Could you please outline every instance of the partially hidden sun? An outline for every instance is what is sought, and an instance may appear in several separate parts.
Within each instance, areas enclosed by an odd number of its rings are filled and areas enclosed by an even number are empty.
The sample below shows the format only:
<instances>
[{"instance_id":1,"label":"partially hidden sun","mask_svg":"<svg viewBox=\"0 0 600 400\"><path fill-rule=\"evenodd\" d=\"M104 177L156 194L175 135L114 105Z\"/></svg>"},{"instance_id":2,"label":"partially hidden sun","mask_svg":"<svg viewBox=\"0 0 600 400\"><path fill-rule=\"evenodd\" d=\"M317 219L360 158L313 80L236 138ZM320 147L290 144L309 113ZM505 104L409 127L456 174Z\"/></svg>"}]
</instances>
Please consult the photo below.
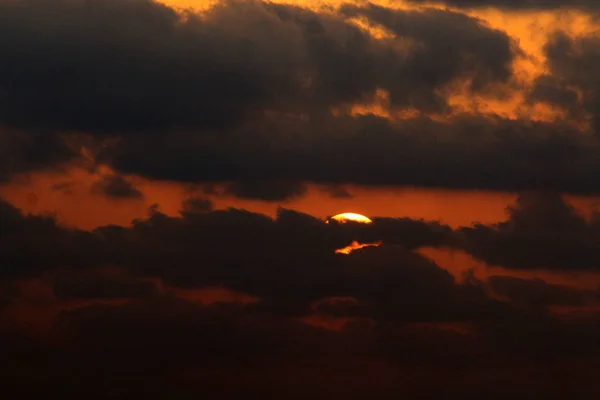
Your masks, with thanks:
<instances>
[{"instance_id":1,"label":"partially hidden sun","mask_svg":"<svg viewBox=\"0 0 600 400\"><path fill-rule=\"evenodd\" d=\"M360 214L354 213L342 213L334 216L329 219L334 220L340 223L353 222L359 223L368 224L372 223L372 220L365 216ZM330 220L325 221L328 223L329 221Z\"/></svg>"}]
</instances>

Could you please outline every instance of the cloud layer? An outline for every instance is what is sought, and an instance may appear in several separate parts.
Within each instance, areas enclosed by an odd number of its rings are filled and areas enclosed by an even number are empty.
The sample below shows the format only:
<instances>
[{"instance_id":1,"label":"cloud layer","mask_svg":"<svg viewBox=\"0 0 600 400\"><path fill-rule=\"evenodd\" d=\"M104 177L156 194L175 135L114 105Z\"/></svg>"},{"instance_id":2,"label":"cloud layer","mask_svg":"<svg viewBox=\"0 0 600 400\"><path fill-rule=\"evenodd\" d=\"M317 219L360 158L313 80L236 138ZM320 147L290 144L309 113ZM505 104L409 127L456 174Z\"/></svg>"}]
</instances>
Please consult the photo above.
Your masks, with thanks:
<instances>
[{"instance_id":1,"label":"cloud layer","mask_svg":"<svg viewBox=\"0 0 600 400\"><path fill-rule=\"evenodd\" d=\"M281 369L275 376L288 376L290 367L307 378L306 395L323 389L319 379L309 373L311 362L336 370L349 362L359 370L374 363L381 369L383 386L364 383L359 393L430 393L422 377L412 384L393 382L405 369L425 368L431 376L441 376L458 367L474 372L482 367L490 375L521 365L539 374L541 361L564 369L573 362L592 372L600 350L594 338L600 324L593 309L600 301L600 291L504 275L481 279L471 274L458 278L417 252L423 247L452 248L509 268L551 268L573 271L598 268L590 243L595 243L595 222L587 222L557 196L522 195L504 224L453 229L438 223L406 219L374 218L372 225L328 223L291 210L281 209L275 219L241 210L211 210L211 203L198 197L185 201L180 217L169 217L152 208L147 218L135 221L131 227L104 226L89 232L63 228L50 217L27 216L3 201L0 258L2 273L0 325L8 355L0 366L15 385L37 381L31 389L34 394L63 393L69 388L82 394L101 379L107 384L97 395L152 391L158 398L172 390L186 395L223 390L226 381L236 383L235 395L261 392L265 384L279 393L287 393L296 383L270 381L270 368ZM193 296L213 287L225 288L252 300L228 303ZM565 395L596 388L586 377L560 376ZM518 381L519 373L509 372L505 395L521 384L530 395L546 395L553 390ZM333 251L354 241L379 240L383 244L342 255ZM27 375L9 366L18 360L18 346L25 347L31 356L24 363ZM487 393L484 384L455 386L460 394ZM54 367L49 375L43 374L42 353L49 357ZM572 307L569 319L555 313L555 307ZM332 384L335 390L349 390L353 384ZM249 372L256 380L252 385L241 377ZM314 327L314 319L321 319L329 328ZM339 376L351 377L355 372L338 370ZM213 373L224 374L206 387Z\"/></svg>"},{"instance_id":2,"label":"cloud layer","mask_svg":"<svg viewBox=\"0 0 600 400\"><path fill-rule=\"evenodd\" d=\"M3 66L0 83L0 139L7 155L0 166L0 174L5 180L20 172L60 166L81 156L81 147L68 138L74 134L89 136L85 146L95 162L107 164L118 172L184 182L230 182L229 193L245 198L279 200L303 195L303 182L407 185L506 190L551 189L576 193L596 193L600 164L595 156L598 140L580 125L588 120L595 131L597 116L593 62L597 41L593 35L574 39L557 32L545 46L549 71L528 88L515 74L515 62L527 56L514 38L481 20L458 12L430 8L414 11L348 3L328 11L252 1L225 1L204 12L180 12L155 2L138 0L90 2L21 0L0 2ZM522 113L514 119L455 104L457 94L474 102L507 101L516 93L524 93L523 107L554 107L567 113L565 118L544 121L533 120ZM358 116L352 109L371 100L379 93L386 93L385 113L404 116L390 119L379 113ZM376 27L369 30L356 24L357 19Z\"/></svg>"}]
</instances>

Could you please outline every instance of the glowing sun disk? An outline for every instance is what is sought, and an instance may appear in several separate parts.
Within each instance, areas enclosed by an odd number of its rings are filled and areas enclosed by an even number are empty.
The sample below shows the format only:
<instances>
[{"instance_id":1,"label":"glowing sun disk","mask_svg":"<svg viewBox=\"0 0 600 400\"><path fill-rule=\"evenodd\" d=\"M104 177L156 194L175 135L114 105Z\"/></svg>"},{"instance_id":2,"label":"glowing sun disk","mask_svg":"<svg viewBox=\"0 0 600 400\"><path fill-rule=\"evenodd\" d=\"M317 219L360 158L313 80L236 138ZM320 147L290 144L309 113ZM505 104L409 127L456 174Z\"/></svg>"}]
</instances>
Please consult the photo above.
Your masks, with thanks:
<instances>
[{"instance_id":1,"label":"glowing sun disk","mask_svg":"<svg viewBox=\"0 0 600 400\"><path fill-rule=\"evenodd\" d=\"M372 223L371 219L363 215L355 213L341 213L330 218L337 221L341 223L352 222L362 223L367 224Z\"/></svg>"}]
</instances>

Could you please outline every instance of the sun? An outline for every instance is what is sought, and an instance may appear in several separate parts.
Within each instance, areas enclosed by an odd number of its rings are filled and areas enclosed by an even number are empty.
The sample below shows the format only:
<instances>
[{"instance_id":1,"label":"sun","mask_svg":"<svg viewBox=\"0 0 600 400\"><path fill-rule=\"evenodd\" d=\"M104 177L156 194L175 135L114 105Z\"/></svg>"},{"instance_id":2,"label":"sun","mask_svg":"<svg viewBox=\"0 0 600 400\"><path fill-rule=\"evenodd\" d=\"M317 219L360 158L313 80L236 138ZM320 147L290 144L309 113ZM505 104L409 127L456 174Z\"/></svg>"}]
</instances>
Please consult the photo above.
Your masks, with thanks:
<instances>
[{"instance_id":1,"label":"sun","mask_svg":"<svg viewBox=\"0 0 600 400\"><path fill-rule=\"evenodd\" d=\"M332 220L334 220L340 223L353 222L359 223L368 224L372 223L372 220L365 216L360 214L347 212L349 213L344 213L338 214L330 218ZM328 221L325 222L329 222L329 220Z\"/></svg>"}]
</instances>

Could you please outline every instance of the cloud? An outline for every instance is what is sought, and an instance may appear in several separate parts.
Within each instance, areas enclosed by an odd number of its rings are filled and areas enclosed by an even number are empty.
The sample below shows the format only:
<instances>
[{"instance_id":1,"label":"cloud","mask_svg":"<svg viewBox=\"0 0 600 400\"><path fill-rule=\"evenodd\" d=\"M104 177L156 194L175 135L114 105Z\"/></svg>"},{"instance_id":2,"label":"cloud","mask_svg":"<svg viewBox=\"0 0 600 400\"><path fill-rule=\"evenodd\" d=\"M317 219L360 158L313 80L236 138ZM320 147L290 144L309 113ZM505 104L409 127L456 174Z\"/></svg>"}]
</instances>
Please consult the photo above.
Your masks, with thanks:
<instances>
[{"instance_id":1,"label":"cloud","mask_svg":"<svg viewBox=\"0 0 600 400\"><path fill-rule=\"evenodd\" d=\"M586 11L597 10L597 5L590 1L584 0L565 1L557 0L501 0L445 0L441 2L454 7L463 8L486 8L490 7L508 10L550 10L573 9L578 9ZM438 3L441 1L421 0L408 0L411 2L419 4Z\"/></svg>"},{"instance_id":2,"label":"cloud","mask_svg":"<svg viewBox=\"0 0 600 400\"><path fill-rule=\"evenodd\" d=\"M105 293L131 293L151 290L148 285L136 281L134 277L157 278L169 285L185 288L224 287L262 299L256 311L300 315L309 313L311 303L332 296L352 297L371 302L380 308L380 303L394 301L400 304L418 304L418 299L435 294L439 301L447 305L454 293L461 290L447 272L411 251L422 246L442 246L450 240L453 230L439 224L408 220L376 219L373 225L326 224L321 220L289 210L279 209L277 219L241 210L199 210L188 200L184 203L181 217L170 217L152 209L148 218L134 221L131 228L107 226L88 232L67 229L60 226L50 217L25 216L7 204L3 215L6 221L3 242L9 244L0 254L11 268L3 272L22 277L46 271L67 271L57 277L56 290L66 296L82 296L103 297ZM335 250L357 239L370 239L383 240L387 245L374 249L364 249L348 256L335 254ZM132 276L98 275L94 270L105 265L117 265ZM412 318L402 314L402 308L397 308L388 318ZM80 268L82 276L75 273L71 268ZM29 252L21 251L27 245Z\"/></svg>"},{"instance_id":3,"label":"cloud","mask_svg":"<svg viewBox=\"0 0 600 400\"><path fill-rule=\"evenodd\" d=\"M0 182L4 182L9 180L16 174L29 172L41 169L57 169L61 166L74 159L76 155L65 143L62 138L49 132L43 130L27 131L27 132L3 128L0 122Z\"/></svg>"},{"instance_id":4,"label":"cloud","mask_svg":"<svg viewBox=\"0 0 600 400\"><path fill-rule=\"evenodd\" d=\"M284 117L273 118L268 124L250 125L220 137L201 139L194 135L174 135L170 137L170 151L164 152L164 141L159 137L128 137L102 153L101 158L123 173L142 175L149 178L190 182L253 182L260 181L285 182L292 187L294 182L314 182L326 184L401 185L426 187L473 188L512 191L548 189L587 194L597 193L596 179L600 174L600 165L595 154L599 146L596 140L565 123L527 122L496 117L486 118L462 114L443 123L424 117L393 122L376 116L347 117L326 117L317 123ZM204 152L207 157L197 157Z\"/></svg>"},{"instance_id":5,"label":"cloud","mask_svg":"<svg viewBox=\"0 0 600 400\"><path fill-rule=\"evenodd\" d=\"M230 119L252 103L264 99L265 94L260 87L260 78L253 82L247 78L253 74L255 65L243 70L240 57L237 66L228 62L241 43L233 37L229 39L218 25L218 10L212 24L205 25L194 14L185 19L173 9L153 1L128 0L93 3L62 0L43 1L28 0L15 2L5 1L0 3L2 41L0 47L9 61L3 69L2 90L2 112L0 119L4 124L23 127L40 126L49 129L101 132L119 130L157 129L179 126L201 126L212 127L227 124ZM220 40L209 41L212 29Z\"/></svg>"},{"instance_id":6,"label":"cloud","mask_svg":"<svg viewBox=\"0 0 600 400\"><path fill-rule=\"evenodd\" d=\"M563 285L550 284L539 278L529 279L524 279L508 276L493 276L488 279L488 284L493 291L498 295L508 297L510 300L522 305L535 307L558 306L583 306L590 302L594 298L594 294L586 291Z\"/></svg>"},{"instance_id":7,"label":"cloud","mask_svg":"<svg viewBox=\"0 0 600 400\"><path fill-rule=\"evenodd\" d=\"M417 11L393 10L370 3L365 8L347 4L341 7L342 13L351 16L363 16L374 23L381 25L393 32L398 36L413 39L417 43L415 52L411 53L405 70L396 70L396 76L400 78L398 86L384 87L390 90L391 104L404 105L411 105L421 110L436 110L445 103L434 88L440 88L455 79L460 78L469 80L469 89L475 92L483 92L491 83L506 82L512 76L511 63L519 51L517 44L503 31L493 29L478 19L459 13L446 10L426 9ZM407 102L405 82L400 77L407 73L417 79L417 83L420 87L420 91L409 95L416 96ZM435 30L429 29L433 25L438 26Z\"/></svg>"},{"instance_id":8,"label":"cloud","mask_svg":"<svg viewBox=\"0 0 600 400\"><path fill-rule=\"evenodd\" d=\"M572 118L586 118L582 113L581 106L579 103L579 97L577 91L563 84L559 78L551 75L542 75L536 79L533 86L528 94L528 101L533 104L537 102L546 103L560 108L567 111Z\"/></svg>"},{"instance_id":9,"label":"cloud","mask_svg":"<svg viewBox=\"0 0 600 400\"><path fill-rule=\"evenodd\" d=\"M419 29L405 35L430 45L435 38L423 36L425 24L433 22L450 23L445 39L472 55L477 63L449 57L443 66L427 75L418 69L430 57L443 56L440 46L422 50L413 61L396 52L392 43L375 39L338 15L312 12L303 8L250 1L222 2L201 15L190 12L179 14L173 9L153 1L104 1L100 3L28 0L0 2L2 40L0 48L7 62L3 70L0 122L8 126L105 133L186 129L218 129L234 124L247 114L270 108L280 111L309 112L316 109L356 101L380 87L393 87L393 102L400 105L415 102L428 108L439 108L445 101L434 96L432 91L467 73L485 74L485 81L504 80L510 75L507 66L512 57L508 37L495 32L486 37L504 42L502 50L470 47L456 28L460 23L476 35L489 30L470 18L435 11L424 21L416 15L406 15ZM474 71L464 70L469 65L475 65Z\"/></svg>"},{"instance_id":10,"label":"cloud","mask_svg":"<svg viewBox=\"0 0 600 400\"><path fill-rule=\"evenodd\" d=\"M598 141L566 121L544 122L460 113L450 107L447 97L457 83L472 93L502 100L503 87L514 87L512 63L522 52L513 38L480 20L455 11L428 9L419 11L397 10L369 4L360 6L347 4L324 13L293 6L258 2L223 2L203 13L183 12L149 1L107 1L97 4L59 0L45 1L0 2L3 38L0 47L9 63L0 83L5 105L0 113L0 124L23 138L7 147L16 161L0 163L0 174L6 179L16 172L56 166L76 157L57 133L85 132L100 143L108 136L115 141L98 149L94 162L110 164L118 173L140 175L151 179L228 184L226 192L244 198L281 202L302 195L305 181L334 186L346 183L484 189L515 191L545 189L584 194L596 194L600 165L597 160ZM582 110L595 115L594 95L573 104L575 88L594 88L593 74L579 70L593 64L594 38L570 39L555 35L546 47L551 74L539 79L527 96L528 104L551 103L567 109L571 118L582 119ZM344 110L371 97L378 89L388 91L391 110L415 109L419 116L393 121L372 115L354 116L331 114L332 107ZM393 35L374 36L350 21L358 17L389 30Z\"/></svg>"},{"instance_id":11,"label":"cloud","mask_svg":"<svg viewBox=\"0 0 600 400\"><path fill-rule=\"evenodd\" d=\"M159 398L170 394L222 393L235 382L234 394L260 393L263 385L280 394L296 392L300 381L303 395L344 390L360 393L440 394L429 388L431 376L453 382L458 393L485 394L487 385L462 384L453 371L506 376L512 384L503 389L509 394L518 389L544 394L531 374L542 374L539 359L565 368L573 363L581 366L600 355L595 338L600 331L597 316L585 307L597 300L597 292L534 280L495 276L484 282L473 276L459 283L450 273L414 251L423 246L463 246L455 230L435 222L378 217L370 224L328 224L307 214L280 208L275 218L240 210L211 210L210 203L194 197L184 202L180 216L166 216L153 207L146 218L134 221L130 227L105 226L88 232L61 227L53 218L25 215L5 202L1 202L0 265L5 266L0 281L0 345L4 355L0 368L10 379L9 392L23 385L38 395L74 393L86 394L101 379L103 384L94 392L100 396L148 392ZM547 232L586 232L590 225L555 196L524 195L511 210L511 221L489 229L524 232L533 237L547 238ZM204 303L181 294L208 287L222 287L258 298L255 303ZM342 255L333 252L356 237L381 239L385 244ZM591 390L594 386L583 377L568 375L557 377L563 384ZM35 296L19 296L28 281L49 281L50 295L40 298L39 285L26 290ZM556 305L572 307L585 314L562 319L549 312ZM361 376L375 364L381 377L376 384ZM336 330L317 327L310 322L314 318L337 324ZM419 368L428 378L417 374L406 382L396 378ZM46 328L31 328L41 317L53 321ZM528 369L527 381L517 381L523 372L516 367ZM357 383L336 384L356 375ZM334 375L319 379L316 373Z\"/></svg>"},{"instance_id":12,"label":"cloud","mask_svg":"<svg viewBox=\"0 0 600 400\"><path fill-rule=\"evenodd\" d=\"M347 189L342 186L333 184L335 185L329 185L325 186L322 190L326 193L332 198L339 199L348 199L353 198L353 196Z\"/></svg>"},{"instance_id":13,"label":"cloud","mask_svg":"<svg viewBox=\"0 0 600 400\"><path fill-rule=\"evenodd\" d=\"M54 184L51 186L51 190L60 192L64 194L72 194L73 192L73 188L78 183L71 181L65 181L67 182L62 182Z\"/></svg>"},{"instance_id":14,"label":"cloud","mask_svg":"<svg viewBox=\"0 0 600 400\"><path fill-rule=\"evenodd\" d=\"M546 102L564 108L572 113L577 112L586 114L596 132L600 129L600 104L597 99L600 91L600 81L595 73L595 67L599 61L600 37L594 33L571 37L565 32L559 31L553 33L550 37L544 48L548 66L552 79L544 76L537 80L533 95L537 100Z\"/></svg>"},{"instance_id":15,"label":"cloud","mask_svg":"<svg viewBox=\"0 0 600 400\"><path fill-rule=\"evenodd\" d=\"M509 217L507 221L489 226L479 224L459 229L464 237L464 247L469 253L491 265L500 265L508 268L529 269L598 270L600 263L598 256L598 238L600 227L597 213L588 221L575 208L570 205L556 192L528 192L520 195L515 205L508 208Z\"/></svg>"},{"instance_id":16,"label":"cloud","mask_svg":"<svg viewBox=\"0 0 600 400\"><path fill-rule=\"evenodd\" d=\"M225 193L243 199L270 201L272 202L279 201L287 201L298 197L302 197L307 191L307 187L303 183L287 182L283 181L277 182L241 182L228 183L225 187Z\"/></svg>"},{"instance_id":17,"label":"cloud","mask_svg":"<svg viewBox=\"0 0 600 400\"><path fill-rule=\"evenodd\" d=\"M213 210L213 205L211 200L199 197L191 197L184 200L180 212L185 219L189 218L194 215L209 212Z\"/></svg>"},{"instance_id":18,"label":"cloud","mask_svg":"<svg viewBox=\"0 0 600 400\"><path fill-rule=\"evenodd\" d=\"M417 174L413 180L400 171L418 166L409 150L429 160L426 170L436 169L439 142L428 145L413 136L415 132L461 131L474 128L457 121L442 127L424 117L392 125L376 118L333 118L331 108L347 108L370 97L378 90L388 91L392 109L412 108L425 113L449 114L448 90L459 82L467 82L468 91L494 95L492 87L510 83L512 62L520 51L512 38L477 19L451 11L427 10L420 12L394 10L371 5L360 7L347 5L331 12L317 12L299 7L251 1L223 2L203 13L181 12L151 1L106 1L96 4L63 0L0 1L1 50L9 66L2 69L0 125L29 133L37 129L46 132L42 140L60 142L57 133L83 132L101 138L117 138L113 147L103 151L97 161L110 163L120 172L131 172L153 178L192 182L236 182L231 192L274 201L300 194L299 189L262 196L249 189L259 182L285 181L282 185L297 186L305 180L328 184L352 182L365 183L440 185L448 179ZM359 15L394 32L396 37L377 38L348 20ZM473 186L480 182L457 182L456 186ZM394 151L399 151L396 161L389 159ZM427 28L432 25L439 26L435 33ZM370 151L374 159L364 159ZM40 167L33 162L27 169Z\"/></svg>"},{"instance_id":19,"label":"cloud","mask_svg":"<svg viewBox=\"0 0 600 400\"><path fill-rule=\"evenodd\" d=\"M0 198L0 220L2 227L0 234L0 264L4 267L0 268L0 277L30 276L59 267L77 266L82 267L103 262L102 254L99 250L99 239L91 233L59 226L53 216L44 216L24 215L17 209Z\"/></svg>"},{"instance_id":20,"label":"cloud","mask_svg":"<svg viewBox=\"0 0 600 400\"><path fill-rule=\"evenodd\" d=\"M53 284L53 292L58 300L87 299L128 298L140 298L152 296L158 293L156 286L151 282L139 280L134 277L123 274L92 270L84 271L77 271L69 270L67 271L61 271L55 278Z\"/></svg>"},{"instance_id":21,"label":"cloud","mask_svg":"<svg viewBox=\"0 0 600 400\"><path fill-rule=\"evenodd\" d=\"M99 180L94 183L91 188L91 192L104 195L110 198L123 199L139 199L143 197L143 195L132 183L121 176L112 174L110 175L105 175Z\"/></svg>"}]
</instances>

